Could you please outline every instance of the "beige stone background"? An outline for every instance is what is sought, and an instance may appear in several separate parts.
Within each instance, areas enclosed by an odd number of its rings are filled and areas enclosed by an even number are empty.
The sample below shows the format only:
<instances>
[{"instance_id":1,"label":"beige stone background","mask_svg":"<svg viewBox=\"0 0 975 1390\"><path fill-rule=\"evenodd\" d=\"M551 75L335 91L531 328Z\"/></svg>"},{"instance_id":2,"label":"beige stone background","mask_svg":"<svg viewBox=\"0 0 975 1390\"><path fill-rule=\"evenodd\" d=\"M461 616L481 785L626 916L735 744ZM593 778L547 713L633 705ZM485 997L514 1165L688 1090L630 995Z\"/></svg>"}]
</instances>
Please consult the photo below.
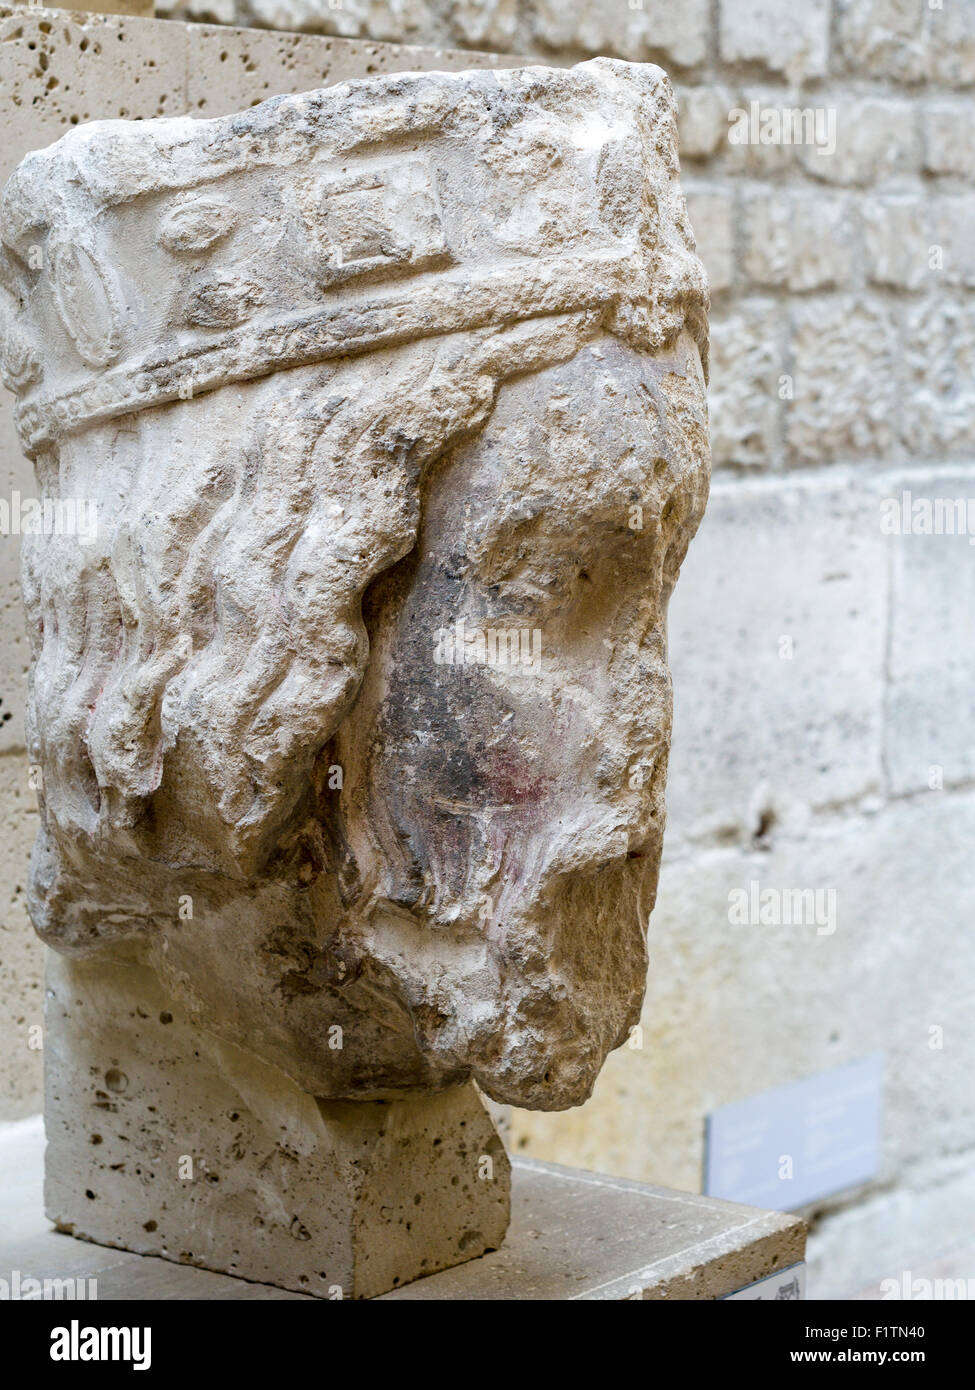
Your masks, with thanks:
<instances>
[{"instance_id":1,"label":"beige stone background","mask_svg":"<svg viewBox=\"0 0 975 1390\"><path fill-rule=\"evenodd\" d=\"M811 1208L811 1296L850 1295L882 1277L956 1255L955 1272L975 1277L975 1143L975 639L975 550L964 536L885 536L880 503L887 497L975 497L975 0L611 0L165 0L156 13L206 24L84 18L56 11L0 10L0 90L8 124L0 174L75 121L110 115L222 114L277 92L310 88L363 71L512 62L516 53L559 64L601 52L663 64L679 91L684 187L712 288L714 497L671 606L671 648L677 707L665 863L651 930L651 974L639 1045L613 1054L588 1105L566 1114L514 1114L510 1144L535 1156L692 1190L700 1188L705 1116L716 1106L881 1050L887 1058L882 1169L876 1181ZM21 905L35 810L23 748L24 645L17 587L16 540L0 537L0 809L3 819L0 937L0 1115L16 1118L39 1108L40 1052L28 1046L41 1014L40 956ZM837 930L729 925L728 893L756 878L764 886L836 890ZM757 100L766 107L806 106L836 112L836 148L729 143L729 111ZM31 491L4 396L0 403L3 487ZM402 55L378 41L496 50L507 59L452 52Z\"/></svg>"}]
</instances>

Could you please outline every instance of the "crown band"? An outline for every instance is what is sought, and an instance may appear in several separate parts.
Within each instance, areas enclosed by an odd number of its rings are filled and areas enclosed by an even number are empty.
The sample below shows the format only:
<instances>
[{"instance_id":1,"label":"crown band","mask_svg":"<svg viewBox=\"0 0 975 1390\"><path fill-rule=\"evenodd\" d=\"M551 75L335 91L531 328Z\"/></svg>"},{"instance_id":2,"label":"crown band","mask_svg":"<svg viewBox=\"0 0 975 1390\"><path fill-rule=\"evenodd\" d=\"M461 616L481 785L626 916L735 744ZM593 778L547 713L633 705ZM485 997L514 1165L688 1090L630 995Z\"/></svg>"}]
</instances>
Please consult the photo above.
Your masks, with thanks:
<instances>
[{"instance_id":1,"label":"crown band","mask_svg":"<svg viewBox=\"0 0 975 1390\"><path fill-rule=\"evenodd\" d=\"M133 364L124 364L73 391L23 401L14 414L24 443L31 451L94 424L179 399L193 398L225 385L336 357L356 355L413 340L543 316L597 308L617 298L636 270L633 258L598 254L592 257L535 261L516 269L505 267L503 293L495 271L443 275L434 285L405 294L377 296L355 304L346 303L280 322L254 324L178 356L151 354Z\"/></svg>"},{"instance_id":2,"label":"crown band","mask_svg":"<svg viewBox=\"0 0 975 1390\"><path fill-rule=\"evenodd\" d=\"M3 375L18 396L17 423L27 454L99 422L298 366L426 338L548 315L613 308L636 346L661 347L686 324L706 357L706 283L691 242L677 180L672 101L659 99L666 81L658 70L598 59L570 70L531 68L500 73L410 74L273 100L237 116L202 122L186 119L96 123L25 159L3 193L0 264Z\"/></svg>"}]
</instances>

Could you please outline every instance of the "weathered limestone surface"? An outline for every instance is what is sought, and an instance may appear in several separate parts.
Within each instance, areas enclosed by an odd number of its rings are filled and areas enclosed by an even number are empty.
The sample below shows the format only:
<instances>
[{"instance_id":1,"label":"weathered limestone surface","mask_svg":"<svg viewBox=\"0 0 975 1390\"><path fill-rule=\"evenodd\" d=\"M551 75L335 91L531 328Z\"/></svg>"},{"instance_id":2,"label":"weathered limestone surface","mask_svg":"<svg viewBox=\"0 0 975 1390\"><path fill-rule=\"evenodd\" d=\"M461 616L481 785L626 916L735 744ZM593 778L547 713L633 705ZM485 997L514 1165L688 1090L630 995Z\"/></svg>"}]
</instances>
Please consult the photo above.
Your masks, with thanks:
<instances>
[{"instance_id":1,"label":"weathered limestone surface","mask_svg":"<svg viewBox=\"0 0 975 1390\"><path fill-rule=\"evenodd\" d=\"M518 60L498 55L249 30L235 30L32 7L0 7L0 89L4 94L4 138L0 152L0 185L29 151L49 145L72 126L89 120L190 114L201 117L234 112L276 93L305 91L370 73L517 66ZM26 756L24 721L28 648L20 586L20 535L13 529L0 537L0 812L3 818L3 891L0 901L0 1113L5 1119L35 1112L42 1106L41 1057L43 946L30 927L25 907L27 864L36 829L36 773ZM37 496L32 467L21 451L14 423L12 395L0 390L0 502Z\"/></svg>"},{"instance_id":2,"label":"weathered limestone surface","mask_svg":"<svg viewBox=\"0 0 975 1390\"><path fill-rule=\"evenodd\" d=\"M321 1102L237 1043L222 1041L188 1020L146 967L94 960L72 961L49 952L45 1210L58 1227L84 1239L219 1270L330 1299L367 1297L501 1246L509 1218L509 1166L503 1145L470 1085L394 1103Z\"/></svg>"},{"instance_id":3,"label":"weathered limestone surface","mask_svg":"<svg viewBox=\"0 0 975 1390\"><path fill-rule=\"evenodd\" d=\"M145 18L152 18L154 13L154 5L153 0L85 0L85 12L99 14L121 15ZM66 4L56 8L75 9L72 5Z\"/></svg>"},{"instance_id":4,"label":"weathered limestone surface","mask_svg":"<svg viewBox=\"0 0 975 1390\"><path fill-rule=\"evenodd\" d=\"M344 0L334 6L325 0L157 0L157 14L289 30L427 44L455 45L508 52L577 57L606 54L630 60L660 62L679 68L698 65L709 53L709 0L688 0L678 9L666 0L616 0L602 7L585 0L391 0Z\"/></svg>"},{"instance_id":5,"label":"weathered limestone surface","mask_svg":"<svg viewBox=\"0 0 975 1390\"><path fill-rule=\"evenodd\" d=\"M25 547L25 594L34 645L30 754L44 769L43 832L34 857L31 909L42 937L66 952L137 939L175 992L231 1037L246 1026L258 1050L319 1096L378 1098L475 1078L494 1099L558 1108L586 1098L606 1052L625 1037L643 991L645 922L660 850L670 695L662 645L664 606L705 501L704 292L676 182L672 112L663 75L600 62L571 72L389 80L274 102L232 122L94 126L23 162L3 200L8 282L22 309L7 325L6 373L22 397L17 419L44 489L96 503L98 537L31 537ZM531 637L532 660L441 660L441 633L462 626ZM322 1005L347 1039L331 1056L322 1036ZM409 158L375 151L399 133L415 142ZM34 286L33 247L46 265Z\"/></svg>"},{"instance_id":6,"label":"weathered limestone surface","mask_svg":"<svg viewBox=\"0 0 975 1390\"><path fill-rule=\"evenodd\" d=\"M916 966L923 943L914 899L898 885L931 883L946 929L972 916L975 890L962 856L975 740L975 648L966 631L974 551L963 537L885 537L889 575L878 553L875 487L922 496L973 497L975 299L965 280L972 247L956 234L975 198L971 95L975 77L975 1L833 0L829 21L828 74L802 86L802 63L822 55L822 9L778 0L771 25L755 3L550 6L544 37L535 0L413 0L405 5L179 0L165 10L226 22L209 27L135 21L104 21L63 14L48 34L44 11L21 10L4 30L0 66L5 90L14 89L0 159L3 178L27 149L51 142L73 117L234 111L273 91L309 89L348 75L349 54L388 72L401 51L375 42L322 37L309 30L484 46L569 64L588 51L653 57L677 77L682 181L712 289L711 441L721 484L683 573L672 610L675 722L666 854L683 863L655 916L652 1012L659 1068L642 1052L618 1051L587 1109L546 1116L516 1111L514 1137L529 1152L653 1182L699 1183L701 1138L707 1108L882 1048L900 1056L887 995L911 999L936 1024L941 1016L939 977ZM832 828L879 890L878 910L852 925L851 948L887 941L889 976L851 1002L842 977L843 929L803 957L807 991L763 993L763 1026L716 1080L713 1065L727 1053L717 1020L702 1031L700 1000L723 1010L717 989L739 989L715 948L707 905L694 894L716 849L788 843L795 886L842 886L815 836ZM811 1289L840 1292L925 1261L953 1240L973 1209L971 1187L942 1182L944 1169L975 1152L969 1072L926 1048L925 1157L915 1164L898 1145L881 1194L851 1195L821 1222ZM785 144L730 144L728 112L755 102L772 111L801 106L836 110L836 152ZM0 637L7 672L0 746L23 744L22 617L13 568L5 568ZM11 398L0 392L0 450L26 496L32 487L13 435ZM770 492L757 514L770 535L751 557L746 474L764 474ZM437 53L435 67L517 64L471 51ZM737 967L749 975L770 958L768 941L751 933ZM40 995L38 960L13 1011L18 1020ZM800 336L809 399L787 389ZM829 563L814 575L810 551L842 560L840 537L854 546L853 566ZM19 1023L0 1059L24 1079ZM894 1131L919 1133L901 1092L892 1110ZM856 430L845 378L853 370L866 429ZM864 608L882 616L883 638L865 642ZM970 1057L972 1028L959 1013L955 1047ZM916 816L934 812L942 805L937 834L918 833ZM704 944L660 955L669 932ZM958 247L939 270L928 263L930 246ZM850 296L858 306L858 333L842 331ZM779 660L781 634L792 634L796 659ZM723 56L720 33L734 34L738 59ZM645 1084L629 1084L629 1063L647 1068ZM929 789L932 764L943 769L944 791ZM763 679L744 674L747 654L760 661ZM824 708L842 712L824 740ZM228 24L243 21L280 27L241 31ZM15 547L4 544L0 561L15 566ZM424 66L424 50L412 50L406 66ZM727 905L715 897L719 934ZM783 975L793 958L772 953Z\"/></svg>"},{"instance_id":7,"label":"weathered limestone surface","mask_svg":"<svg viewBox=\"0 0 975 1390\"><path fill-rule=\"evenodd\" d=\"M94 124L25 159L3 192L4 373L43 499L74 506L71 524L24 538L23 585L33 652L27 718L29 756L44 772L28 906L43 940L98 972L52 999L48 1028L51 1217L83 1234L283 1282L312 1276L278 1251L279 1228L244 1240L218 1203L202 1244L170 1166L159 1179L159 1216L131 1178L101 1181L106 1206L86 1206L75 1176L91 1122L76 1076L128 1077L125 1031L179 1013L175 1059L200 1056L200 1112L229 1113L241 1040L267 1095L282 1072L325 1125L305 1179L346 1170L345 1102L358 1102L377 1174L368 1194L344 1200L315 1248L321 1280L373 1291L496 1245L506 1174L479 1190L444 1163L426 1182L407 1164L442 1241L416 1231L404 1254L369 1225L391 1133L415 1146L464 1125L453 1110L474 1080L492 1100L554 1110L581 1103L639 1015L662 835L670 711L665 608L708 495L706 288L679 190L674 100L662 72L602 59L573 69L393 76L275 100L225 120ZM176 1079L164 1100L159 1074L135 1047L133 1109L147 1119L129 1159L140 1179L187 1123ZM243 1140L243 1209L260 1211L263 1135ZM224 1167L231 1136L218 1131L198 1144ZM138 1005L149 979L173 999L173 1009ZM116 1003L97 1003L109 980L120 981ZM478 1105L466 1122L493 1131Z\"/></svg>"},{"instance_id":8,"label":"weathered limestone surface","mask_svg":"<svg viewBox=\"0 0 975 1390\"><path fill-rule=\"evenodd\" d=\"M0 1099L5 1120L37 1113L42 1079L43 1039L43 986L38 964L45 950L32 929L27 910L27 877L30 851L37 832L36 793L31 788L21 759L9 754L0 757L0 993L2 1004L0 1035Z\"/></svg>"},{"instance_id":9,"label":"weathered limestone surface","mask_svg":"<svg viewBox=\"0 0 975 1390\"><path fill-rule=\"evenodd\" d=\"M805 1226L799 1219L728 1202L639 1184L517 1158L512 1162L512 1214L508 1236L499 1250L380 1295L387 1300L541 1301L711 1300L780 1272L782 1284L791 1284L804 1254ZM47 1281L66 1298L74 1292L89 1299L303 1301L310 1295L199 1268L91 1244L51 1230L43 1216L41 1186L44 1139L40 1116L0 1128L0 1268L20 1271L22 1296L27 1296L27 1280Z\"/></svg>"}]
</instances>

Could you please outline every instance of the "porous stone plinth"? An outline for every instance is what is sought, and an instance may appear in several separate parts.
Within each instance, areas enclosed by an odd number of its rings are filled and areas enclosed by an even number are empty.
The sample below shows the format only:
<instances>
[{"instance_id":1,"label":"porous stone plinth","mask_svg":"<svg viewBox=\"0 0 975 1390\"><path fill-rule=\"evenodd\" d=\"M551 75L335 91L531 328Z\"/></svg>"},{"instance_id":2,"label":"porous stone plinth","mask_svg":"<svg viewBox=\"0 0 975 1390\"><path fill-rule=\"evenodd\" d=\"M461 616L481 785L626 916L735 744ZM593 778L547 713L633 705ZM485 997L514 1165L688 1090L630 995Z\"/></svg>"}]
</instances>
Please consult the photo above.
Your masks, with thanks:
<instances>
[{"instance_id":1,"label":"porous stone plinth","mask_svg":"<svg viewBox=\"0 0 975 1390\"><path fill-rule=\"evenodd\" d=\"M761 1290L762 1297L795 1296L807 1233L804 1222L794 1216L516 1157L512 1162L512 1219L503 1248L382 1295L385 1301L529 1301L714 1300L777 1275L776 1285ZM39 1120L0 1127L0 1278L19 1270L22 1296L27 1296L26 1280L38 1280L36 1296L77 1298L168 1300L304 1300L307 1295L154 1258L123 1253L69 1238L46 1227L41 1207L40 1172L43 1138Z\"/></svg>"},{"instance_id":2,"label":"porous stone plinth","mask_svg":"<svg viewBox=\"0 0 975 1390\"><path fill-rule=\"evenodd\" d=\"M46 1213L58 1228L78 1237L327 1298L366 1298L501 1246L509 1218L510 1167L501 1142L472 1085L390 1103L321 1102L244 1048L206 1033L161 989L153 972L134 963L67 960L49 952L47 1010Z\"/></svg>"}]
</instances>

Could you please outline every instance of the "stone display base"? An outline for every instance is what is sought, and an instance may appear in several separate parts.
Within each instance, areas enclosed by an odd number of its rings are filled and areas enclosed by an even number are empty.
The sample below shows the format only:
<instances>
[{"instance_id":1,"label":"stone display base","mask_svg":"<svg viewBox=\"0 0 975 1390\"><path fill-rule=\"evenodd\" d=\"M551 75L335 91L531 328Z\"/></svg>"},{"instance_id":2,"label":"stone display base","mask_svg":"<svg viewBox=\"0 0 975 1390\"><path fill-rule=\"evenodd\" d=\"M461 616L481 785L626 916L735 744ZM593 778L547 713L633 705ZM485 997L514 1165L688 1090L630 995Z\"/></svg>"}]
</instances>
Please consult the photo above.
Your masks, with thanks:
<instances>
[{"instance_id":1,"label":"stone display base","mask_svg":"<svg viewBox=\"0 0 975 1390\"><path fill-rule=\"evenodd\" d=\"M502 1143L472 1085L391 1103L318 1100L242 1046L222 1041L195 1025L162 989L152 971L138 964L68 960L49 951L45 1021L46 1126L45 1209L58 1229L90 1241L232 1274L325 1298L370 1297L499 1247L509 1218L510 1167Z\"/></svg>"},{"instance_id":2,"label":"stone display base","mask_svg":"<svg viewBox=\"0 0 975 1390\"><path fill-rule=\"evenodd\" d=\"M477 1260L384 1295L388 1299L481 1300L715 1301L785 1270L786 1297L795 1297L802 1283L795 1269L804 1261L806 1226L799 1218L715 1199L526 1159L512 1160L512 1222L504 1247ZM776 1298L776 1281L772 1281L761 1297Z\"/></svg>"},{"instance_id":3,"label":"stone display base","mask_svg":"<svg viewBox=\"0 0 975 1390\"><path fill-rule=\"evenodd\" d=\"M502 1249L382 1296L387 1299L490 1300L715 1300L804 1260L805 1223L794 1217L517 1158L512 1162L512 1220ZM108 1249L53 1232L43 1217L41 1188L44 1136L40 1118L0 1127L0 1279L17 1270L21 1279L73 1281L61 1296L105 1299L294 1300L308 1296L157 1259ZM43 1282L33 1291L31 1297L42 1297ZM794 1284L791 1271L782 1282Z\"/></svg>"},{"instance_id":4,"label":"stone display base","mask_svg":"<svg viewBox=\"0 0 975 1390\"><path fill-rule=\"evenodd\" d=\"M154 0L85 0L84 6L73 6L68 3L51 5L46 7L91 13L153 19L154 13Z\"/></svg>"}]
</instances>

